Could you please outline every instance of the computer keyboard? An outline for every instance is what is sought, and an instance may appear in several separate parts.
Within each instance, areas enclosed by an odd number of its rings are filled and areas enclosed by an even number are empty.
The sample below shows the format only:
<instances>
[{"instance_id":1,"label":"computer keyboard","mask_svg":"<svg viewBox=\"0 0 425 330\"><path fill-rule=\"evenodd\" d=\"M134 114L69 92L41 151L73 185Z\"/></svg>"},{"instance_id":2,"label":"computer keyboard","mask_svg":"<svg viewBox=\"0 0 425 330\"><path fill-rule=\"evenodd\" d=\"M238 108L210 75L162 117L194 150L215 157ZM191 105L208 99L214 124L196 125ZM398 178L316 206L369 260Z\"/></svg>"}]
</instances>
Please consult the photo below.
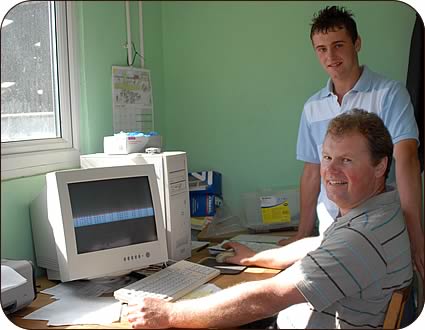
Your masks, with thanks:
<instances>
[{"instance_id":1,"label":"computer keyboard","mask_svg":"<svg viewBox=\"0 0 425 330\"><path fill-rule=\"evenodd\" d=\"M113 296L118 300L127 303L131 300L146 297L157 297L169 301L175 300L192 291L220 274L219 270L214 268L205 266L184 260L181 260L147 277L115 291Z\"/></svg>"}]
</instances>

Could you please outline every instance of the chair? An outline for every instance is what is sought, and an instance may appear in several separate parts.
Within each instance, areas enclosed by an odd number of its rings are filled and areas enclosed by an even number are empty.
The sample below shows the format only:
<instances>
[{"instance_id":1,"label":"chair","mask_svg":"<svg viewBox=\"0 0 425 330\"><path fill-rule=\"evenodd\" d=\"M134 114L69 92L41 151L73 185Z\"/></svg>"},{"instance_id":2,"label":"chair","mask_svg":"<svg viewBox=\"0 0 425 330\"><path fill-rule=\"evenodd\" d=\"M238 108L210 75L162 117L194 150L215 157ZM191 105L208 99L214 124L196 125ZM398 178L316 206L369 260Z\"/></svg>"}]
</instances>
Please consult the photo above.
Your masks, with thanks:
<instances>
[{"instance_id":1,"label":"chair","mask_svg":"<svg viewBox=\"0 0 425 330\"><path fill-rule=\"evenodd\" d=\"M403 315L405 305L410 293L411 286L407 286L407 287L394 291L391 298L385 317L384 322L383 329L399 329L400 325Z\"/></svg>"}]
</instances>

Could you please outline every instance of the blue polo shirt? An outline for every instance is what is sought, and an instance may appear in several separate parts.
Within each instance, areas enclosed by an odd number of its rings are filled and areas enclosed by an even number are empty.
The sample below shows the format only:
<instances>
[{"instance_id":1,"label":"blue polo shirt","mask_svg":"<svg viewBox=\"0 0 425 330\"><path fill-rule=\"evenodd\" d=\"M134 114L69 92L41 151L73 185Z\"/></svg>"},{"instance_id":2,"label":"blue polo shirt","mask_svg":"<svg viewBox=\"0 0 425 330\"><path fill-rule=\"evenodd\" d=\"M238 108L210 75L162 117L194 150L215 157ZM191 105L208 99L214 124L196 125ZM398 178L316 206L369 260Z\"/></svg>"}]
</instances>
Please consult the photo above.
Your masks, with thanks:
<instances>
[{"instance_id":1,"label":"blue polo shirt","mask_svg":"<svg viewBox=\"0 0 425 330\"><path fill-rule=\"evenodd\" d=\"M335 117L340 114L356 108L375 113L382 119L390 133L394 144L406 139L416 139L419 144L417 124L415 120L413 108L408 91L400 82L388 79L370 70L364 65L362 73L356 84L344 97L341 105L337 102L337 97L333 92L333 85L331 79L327 80L327 86L309 98L304 107L300 122L297 145L297 159L306 162L320 164L322 151L322 146L329 122ZM318 214L320 225L320 232L326 229L338 214L338 207L327 198L325 188L322 183L321 190L318 200Z\"/></svg>"}]
</instances>

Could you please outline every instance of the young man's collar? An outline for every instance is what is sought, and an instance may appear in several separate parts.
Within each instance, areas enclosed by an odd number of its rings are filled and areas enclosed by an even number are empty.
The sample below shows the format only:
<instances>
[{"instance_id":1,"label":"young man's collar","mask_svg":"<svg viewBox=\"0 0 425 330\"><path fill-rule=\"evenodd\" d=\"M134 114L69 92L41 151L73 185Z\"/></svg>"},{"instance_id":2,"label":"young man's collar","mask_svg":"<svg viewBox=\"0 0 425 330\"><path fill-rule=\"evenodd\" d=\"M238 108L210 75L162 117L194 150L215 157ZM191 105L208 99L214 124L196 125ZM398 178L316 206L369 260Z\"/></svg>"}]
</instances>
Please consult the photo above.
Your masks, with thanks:
<instances>
[{"instance_id":1,"label":"young man's collar","mask_svg":"<svg viewBox=\"0 0 425 330\"><path fill-rule=\"evenodd\" d=\"M371 72L366 65L362 65L364 66L361 66L362 72L358 80L354 86L354 87L350 90L359 92L366 91L369 89L371 82L371 77L370 79ZM333 84L331 78L328 78L328 80L326 86L322 91L321 96L323 98L335 95L333 91Z\"/></svg>"}]
</instances>

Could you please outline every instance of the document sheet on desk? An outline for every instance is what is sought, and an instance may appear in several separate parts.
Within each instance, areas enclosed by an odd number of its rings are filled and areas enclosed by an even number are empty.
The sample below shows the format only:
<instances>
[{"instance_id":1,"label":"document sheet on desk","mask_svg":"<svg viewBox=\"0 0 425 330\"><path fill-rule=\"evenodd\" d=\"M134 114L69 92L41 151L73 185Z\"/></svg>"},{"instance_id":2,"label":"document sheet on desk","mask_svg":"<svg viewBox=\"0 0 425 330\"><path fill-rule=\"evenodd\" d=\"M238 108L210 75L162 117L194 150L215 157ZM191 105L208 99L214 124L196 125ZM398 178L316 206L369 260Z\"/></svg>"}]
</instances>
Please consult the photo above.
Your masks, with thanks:
<instances>
[{"instance_id":1,"label":"document sheet on desk","mask_svg":"<svg viewBox=\"0 0 425 330\"><path fill-rule=\"evenodd\" d=\"M46 325L53 326L83 324L108 324L114 322L119 321L121 312L121 303L113 297L85 297L74 296L64 299L60 299L39 309L32 313L24 317L24 319L45 320L49 321Z\"/></svg>"},{"instance_id":2,"label":"document sheet on desk","mask_svg":"<svg viewBox=\"0 0 425 330\"><path fill-rule=\"evenodd\" d=\"M121 312L121 303L113 297L99 297L105 293L112 292L116 289L129 283L116 282L111 284L94 283L89 281L72 281L74 282L62 283L40 292L51 295L58 300L37 310L34 312L24 317L24 319L47 320L47 324L52 326L82 324L108 324L119 320Z\"/></svg>"}]
</instances>

